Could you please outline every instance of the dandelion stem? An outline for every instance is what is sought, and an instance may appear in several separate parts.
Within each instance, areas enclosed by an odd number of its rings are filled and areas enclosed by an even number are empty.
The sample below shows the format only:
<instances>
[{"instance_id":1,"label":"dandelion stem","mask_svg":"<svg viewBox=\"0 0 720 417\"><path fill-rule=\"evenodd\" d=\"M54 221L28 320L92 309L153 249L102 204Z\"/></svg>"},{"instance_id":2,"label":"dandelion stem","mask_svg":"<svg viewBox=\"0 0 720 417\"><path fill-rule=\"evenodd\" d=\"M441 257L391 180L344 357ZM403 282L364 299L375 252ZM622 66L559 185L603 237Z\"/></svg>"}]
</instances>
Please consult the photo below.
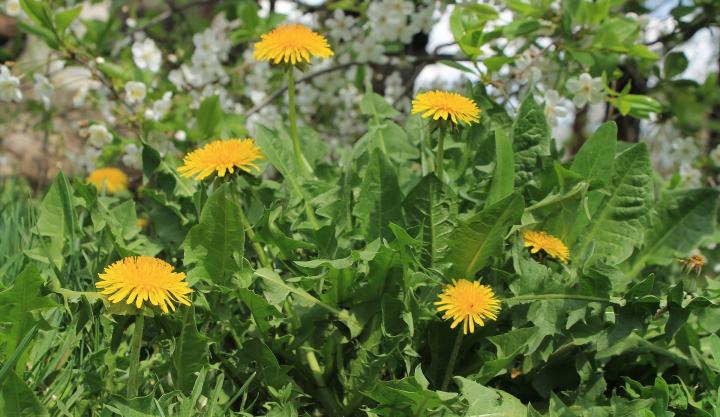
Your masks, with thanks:
<instances>
[{"instance_id":1,"label":"dandelion stem","mask_svg":"<svg viewBox=\"0 0 720 417\"><path fill-rule=\"evenodd\" d=\"M303 177L307 177L309 173L309 167L302 153L297 130L297 120L295 98L295 91L294 68L290 67L287 72L288 84L289 115L290 121L290 132L294 151L297 165L299 172Z\"/></svg>"},{"instance_id":2,"label":"dandelion stem","mask_svg":"<svg viewBox=\"0 0 720 417\"><path fill-rule=\"evenodd\" d=\"M144 325L144 315L140 311L136 316L135 325L133 335L131 340L130 353L129 378L127 388L127 397L132 398L137 397L139 384L138 383L139 364L140 348L142 340Z\"/></svg>"},{"instance_id":3,"label":"dandelion stem","mask_svg":"<svg viewBox=\"0 0 720 417\"><path fill-rule=\"evenodd\" d=\"M453 374L455 365L462 344L464 333L459 330L457 332L458 334L455 340L446 369L446 370L441 387L441 391L446 391L448 387L451 378Z\"/></svg>"},{"instance_id":4,"label":"dandelion stem","mask_svg":"<svg viewBox=\"0 0 720 417\"><path fill-rule=\"evenodd\" d=\"M271 269L273 268L266 255L263 248L257 240L257 238L252 226L246 216L242 207L243 206L239 206L240 221L245 232L251 241L253 247L257 255L261 265L266 268Z\"/></svg>"},{"instance_id":5,"label":"dandelion stem","mask_svg":"<svg viewBox=\"0 0 720 417\"><path fill-rule=\"evenodd\" d=\"M443 174L444 150L445 130L444 126L441 125L439 132L439 136L437 150L436 159L435 163L436 163L435 169L438 179L442 180Z\"/></svg>"}]
</instances>

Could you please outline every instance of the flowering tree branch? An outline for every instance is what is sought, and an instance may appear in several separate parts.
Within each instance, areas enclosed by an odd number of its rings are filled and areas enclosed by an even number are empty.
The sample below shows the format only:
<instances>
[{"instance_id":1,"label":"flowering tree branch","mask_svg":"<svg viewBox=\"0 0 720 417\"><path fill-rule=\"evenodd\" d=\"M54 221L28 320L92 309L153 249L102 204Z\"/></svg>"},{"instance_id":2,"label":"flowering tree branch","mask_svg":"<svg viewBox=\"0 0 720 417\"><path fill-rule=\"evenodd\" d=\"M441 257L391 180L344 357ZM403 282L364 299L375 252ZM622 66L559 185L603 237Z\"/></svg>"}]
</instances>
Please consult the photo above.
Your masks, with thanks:
<instances>
[{"instance_id":1,"label":"flowering tree branch","mask_svg":"<svg viewBox=\"0 0 720 417\"><path fill-rule=\"evenodd\" d=\"M314 72L299 78L295 81L296 85L309 81L319 76L329 73L359 65L372 65L374 62L364 61L353 61L326 68ZM461 56L438 54L432 54L430 55L421 55L413 57L415 63L422 66L444 60L453 61L470 61L467 57ZM268 96L264 101L244 113L248 116L258 112L265 107L287 92L287 85L277 90Z\"/></svg>"}]
</instances>

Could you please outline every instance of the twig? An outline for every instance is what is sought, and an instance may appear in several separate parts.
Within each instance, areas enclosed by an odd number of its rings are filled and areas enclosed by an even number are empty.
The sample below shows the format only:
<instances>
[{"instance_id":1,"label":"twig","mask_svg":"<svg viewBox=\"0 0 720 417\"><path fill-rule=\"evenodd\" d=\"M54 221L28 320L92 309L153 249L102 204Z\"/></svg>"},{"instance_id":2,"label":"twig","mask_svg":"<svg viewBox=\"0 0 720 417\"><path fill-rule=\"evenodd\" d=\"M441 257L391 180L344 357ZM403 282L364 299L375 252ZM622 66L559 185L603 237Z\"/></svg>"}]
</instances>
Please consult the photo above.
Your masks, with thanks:
<instances>
[{"instance_id":1,"label":"twig","mask_svg":"<svg viewBox=\"0 0 720 417\"><path fill-rule=\"evenodd\" d=\"M309 81L319 76L336 71L359 65L372 65L374 62L364 61L353 61L322 69L299 78L295 82L296 85ZM466 57L450 55L436 54L424 55L414 56L415 62L427 64L444 60L455 61L471 61ZM264 101L250 109L245 114L248 116L256 113L287 92L287 85L270 94Z\"/></svg>"}]
</instances>

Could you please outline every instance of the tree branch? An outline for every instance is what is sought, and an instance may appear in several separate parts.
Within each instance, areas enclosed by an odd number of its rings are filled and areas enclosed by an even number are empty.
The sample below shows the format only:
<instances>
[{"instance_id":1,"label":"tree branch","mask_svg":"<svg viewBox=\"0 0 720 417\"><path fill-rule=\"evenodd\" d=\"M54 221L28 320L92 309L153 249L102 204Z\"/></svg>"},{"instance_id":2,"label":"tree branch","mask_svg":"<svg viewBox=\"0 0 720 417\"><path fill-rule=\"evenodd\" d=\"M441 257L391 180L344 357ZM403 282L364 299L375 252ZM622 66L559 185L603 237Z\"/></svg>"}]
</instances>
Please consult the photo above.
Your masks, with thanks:
<instances>
[{"instance_id":1,"label":"tree branch","mask_svg":"<svg viewBox=\"0 0 720 417\"><path fill-rule=\"evenodd\" d=\"M299 78L295 82L296 85L309 81L319 76L329 73L359 65L371 65L374 63L367 61L353 61L322 69ZM421 55L413 57L416 63L421 63L423 67L427 64L445 60L454 61L471 61L467 57L450 55L436 54L431 55ZM271 94L262 102L252 108L244 113L248 116L256 113L284 94L288 90L286 85Z\"/></svg>"}]
</instances>

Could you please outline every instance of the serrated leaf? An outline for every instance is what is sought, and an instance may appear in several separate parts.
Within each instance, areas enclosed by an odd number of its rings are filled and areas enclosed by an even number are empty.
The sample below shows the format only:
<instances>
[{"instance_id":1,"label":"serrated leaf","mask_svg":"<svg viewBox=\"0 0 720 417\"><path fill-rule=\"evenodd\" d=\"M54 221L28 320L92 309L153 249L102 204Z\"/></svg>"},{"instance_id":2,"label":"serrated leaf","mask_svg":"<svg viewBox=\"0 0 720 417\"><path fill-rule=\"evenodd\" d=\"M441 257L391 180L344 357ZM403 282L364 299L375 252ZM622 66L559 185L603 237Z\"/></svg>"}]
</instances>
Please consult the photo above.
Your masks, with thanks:
<instances>
[{"instance_id":1,"label":"serrated leaf","mask_svg":"<svg viewBox=\"0 0 720 417\"><path fill-rule=\"evenodd\" d=\"M466 400L468 405L464 415L468 417L473 416L512 417L525 416L527 413L527 409L520 400L505 391L493 389L461 377L454 378L459 385L462 398Z\"/></svg>"},{"instance_id":2,"label":"serrated leaf","mask_svg":"<svg viewBox=\"0 0 720 417\"><path fill-rule=\"evenodd\" d=\"M403 207L408 228L407 232L421 240L423 249L422 258L425 265L430 266L442 258L448 247L450 235L455 228L458 209L457 196L451 189L437 178L432 172L422 179L409 193L403 202Z\"/></svg>"},{"instance_id":3,"label":"serrated leaf","mask_svg":"<svg viewBox=\"0 0 720 417\"><path fill-rule=\"evenodd\" d=\"M718 191L713 189L694 189L690 190L671 191L663 195L656 208L645 237L643 248L637 256L635 263L639 269L646 262L665 265L678 258L685 256L701 242L702 238L715 230L718 201Z\"/></svg>"},{"instance_id":4,"label":"serrated leaf","mask_svg":"<svg viewBox=\"0 0 720 417\"><path fill-rule=\"evenodd\" d=\"M40 204L39 211L39 215L36 228L40 236L49 238L49 243L43 249L54 264L59 268L62 266L64 260L63 256L63 250L67 239L72 239L75 231L76 220L73 208L72 198L70 186L62 171L56 177L47 193Z\"/></svg>"},{"instance_id":5,"label":"serrated leaf","mask_svg":"<svg viewBox=\"0 0 720 417\"><path fill-rule=\"evenodd\" d=\"M39 321L35 312L55 307L56 303L51 298L41 295L43 280L36 267L29 264L20 274L10 288L0 293L0 306L2 306L2 322L11 323L9 328L0 333L0 357L6 357L15 350L29 330ZM24 368L26 353L18 361L18 368Z\"/></svg>"},{"instance_id":6,"label":"serrated leaf","mask_svg":"<svg viewBox=\"0 0 720 417\"><path fill-rule=\"evenodd\" d=\"M617 125L613 122L606 122L597 129L587 140L579 150L572 163L570 169L580 174L588 181L598 181L602 183L609 182L614 162L617 142Z\"/></svg>"},{"instance_id":7,"label":"serrated leaf","mask_svg":"<svg viewBox=\"0 0 720 417\"><path fill-rule=\"evenodd\" d=\"M377 120L396 117L400 113L388 103L383 96L373 92L368 92L362 97L360 104L360 109L363 114L372 116Z\"/></svg>"},{"instance_id":8,"label":"serrated leaf","mask_svg":"<svg viewBox=\"0 0 720 417\"><path fill-rule=\"evenodd\" d=\"M194 307L185 307L183 313L180 332L175 342L175 348L172 359L174 372L173 380L176 388L185 393L188 394L192 391L196 378L195 374L208 365L208 342L207 338L198 332L196 325Z\"/></svg>"},{"instance_id":9,"label":"serrated leaf","mask_svg":"<svg viewBox=\"0 0 720 417\"><path fill-rule=\"evenodd\" d=\"M648 214L652 190L650 161L647 149L644 144L637 144L625 150L615 159L613 176L603 194L595 194L597 208L592 214L592 220L580 235L578 243L571 253L582 254L591 243L595 246L593 258L605 260L612 263L619 263L628 258L643 239L643 229L642 220Z\"/></svg>"},{"instance_id":10,"label":"serrated leaf","mask_svg":"<svg viewBox=\"0 0 720 417\"><path fill-rule=\"evenodd\" d=\"M514 188L515 169L514 162L513 145L505 132L501 129L495 130L495 149L496 151L495 168L487 200L490 205L502 199L513 193Z\"/></svg>"},{"instance_id":11,"label":"serrated leaf","mask_svg":"<svg viewBox=\"0 0 720 417\"><path fill-rule=\"evenodd\" d=\"M358 217L359 229L364 236L366 241L371 241L379 237L388 237L392 236L388 226L391 222L402 224L402 215L401 211L402 193L399 187L395 169L387 160L384 154L380 150L376 150L371 153L370 158L363 177L357 202L353 209L353 215Z\"/></svg>"},{"instance_id":12,"label":"serrated leaf","mask_svg":"<svg viewBox=\"0 0 720 417\"><path fill-rule=\"evenodd\" d=\"M472 278L477 271L489 264L491 257L496 256L502 253L506 235L512 226L519 223L524 209L524 200L519 194L515 193L496 203L488 206L470 218L461 222L451 236L449 248L445 260L453 263L453 271L457 278Z\"/></svg>"},{"instance_id":13,"label":"serrated leaf","mask_svg":"<svg viewBox=\"0 0 720 417\"><path fill-rule=\"evenodd\" d=\"M200 105L197 112L197 125L201 135L205 139L210 139L215 131L216 127L220 124L223 114L220 104L219 99L217 95L214 95L203 100Z\"/></svg>"},{"instance_id":14,"label":"serrated leaf","mask_svg":"<svg viewBox=\"0 0 720 417\"><path fill-rule=\"evenodd\" d=\"M230 275L239 268L235 259L242 259L244 251L244 230L240 221L240 212L241 208L231 195L230 184L222 184L208 199L201 213L199 223L190 230L182 246L185 252L184 264L194 264L198 273L216 284L227 285Z\"/></svg>"},{"instance_id":15,"label":"serrated leaf","mask_svg":"<svg viewBox=\"0 0 720 417\"><path fill-rule=\"evenodd\" d=\"M539 172L539 157L550 155L550 131L543 107L536 102L531 91L523 100L512 128L513 145L516 175L515 180L516 186L521 187L533 179L533 174Z\"/></svg>"},{"instance_id":16,"label":"serrated leaf","mask_svg":"<svg viewBox=\"0 0 720 417\"><path fill-rule=\"evenodd\" d=\"M50 415L47 410L39 400L33 391L14 373L10 373L8 377L0 387L0 415L4 416L31 417L46 417Z\"/></svg>"}]
</instances>

